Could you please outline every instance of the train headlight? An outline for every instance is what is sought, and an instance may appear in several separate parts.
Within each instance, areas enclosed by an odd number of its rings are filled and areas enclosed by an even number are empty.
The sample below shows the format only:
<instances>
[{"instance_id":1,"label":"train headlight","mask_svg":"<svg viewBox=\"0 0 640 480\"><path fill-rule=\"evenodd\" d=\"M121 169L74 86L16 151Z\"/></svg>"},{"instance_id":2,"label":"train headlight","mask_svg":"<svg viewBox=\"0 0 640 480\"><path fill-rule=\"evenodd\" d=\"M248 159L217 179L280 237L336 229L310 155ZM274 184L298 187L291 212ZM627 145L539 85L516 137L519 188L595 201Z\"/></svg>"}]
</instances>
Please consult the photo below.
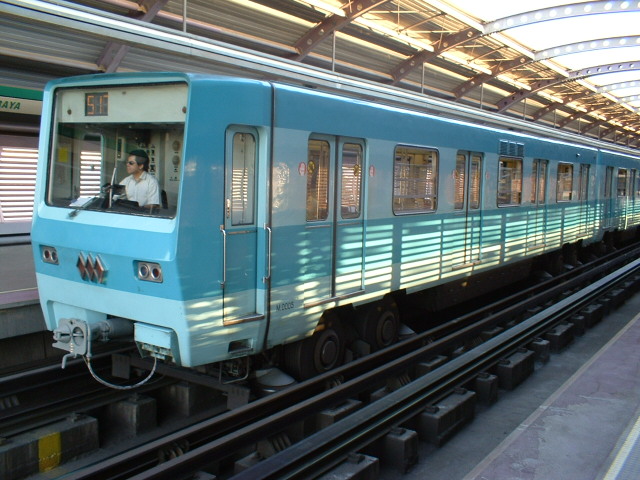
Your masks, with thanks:
<instances>
[{"instance_id":1,"label":"train headlight","mask_svg":"<svg viewBox=\"0 0 640 480\"><path fill-rule=\"evenodd\" d=\"M163 276L162 269L160 265L156 263L146 262L139 261L137 265L137 274L139 279L141 280L159 283L163 283Z\"/></svg>"},{"instance_id":2,"label":"train headlight","mask_svg":"<svg viewBox=\"0 0 640 480\"><path fill-rule=\"evenodd\" d=\"M44 262L57 265L59 264L58 256L56 248L47 246L42 246L41 249L42 258Z\"/></svg>"}]
</instances>

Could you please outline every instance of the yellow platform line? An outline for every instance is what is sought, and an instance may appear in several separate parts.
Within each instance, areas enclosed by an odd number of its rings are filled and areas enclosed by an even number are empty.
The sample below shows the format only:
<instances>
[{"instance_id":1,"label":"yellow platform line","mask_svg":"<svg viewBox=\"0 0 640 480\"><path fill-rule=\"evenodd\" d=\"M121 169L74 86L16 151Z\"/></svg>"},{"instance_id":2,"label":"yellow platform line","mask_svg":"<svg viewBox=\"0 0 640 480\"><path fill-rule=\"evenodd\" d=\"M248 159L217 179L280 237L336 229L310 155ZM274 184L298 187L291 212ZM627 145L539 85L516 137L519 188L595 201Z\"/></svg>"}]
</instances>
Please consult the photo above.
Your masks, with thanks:
<instances>
[{"instance_id":1,"label":"yellow platform line","mask_svg":"<svg viewBox=\"0 0 640 480\"><path fill-rule=\"evenodd\" d=\"M42 472L50 470L58 466L61 460L61 436L60 432L55 432L38 439L39 469L39 471Z\"/></svg>"},{"instance_id":2,"label":"yellow platform line","mask_svg":"<svg viewBox=\"0 0 640 480\"><path fill-rule=\"evenodd\" d=\"M603 479L604 480L615 480L623 468L629 456L631 455L640 435L640 416L636 421L613 462L612 463Z\"/></svg>"}]
</instances>

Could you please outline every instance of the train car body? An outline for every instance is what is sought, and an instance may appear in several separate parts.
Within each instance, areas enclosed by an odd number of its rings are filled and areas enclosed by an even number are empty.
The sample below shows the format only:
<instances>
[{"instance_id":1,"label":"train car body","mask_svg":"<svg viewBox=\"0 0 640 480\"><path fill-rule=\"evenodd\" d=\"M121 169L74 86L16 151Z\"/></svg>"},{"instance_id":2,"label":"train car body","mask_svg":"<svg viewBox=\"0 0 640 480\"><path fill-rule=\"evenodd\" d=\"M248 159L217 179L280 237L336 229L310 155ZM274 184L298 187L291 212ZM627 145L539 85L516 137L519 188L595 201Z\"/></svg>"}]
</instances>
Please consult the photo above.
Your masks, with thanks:
<instances>
[{"instance_id":1,"label":"train car body","mask_svg":"<svg viewBox=\"0 0 640 480\"><path fill-rule=\"evenodd\" d=\"M142 353L190 367L252 355L279 345L292 344L322 331L322 315L341 306L358 307L387 298L395 292L412 293L452 282L462 284L477 275L576 243L599 242L607 230L630 230L640 222L638 187L639 157L558 138L536 136L313 90L261 81L201 75L148 73L86 76L51 82L45 92L38 176L32 237L40 297L48 328L55 332L56 346L74 354L90 354L90 342L117 335L120 330L133 339ZM123 180L128 151L146 149L166 202L154 209L144 209L116 197L114 185Z\"/></svg>"}]
</instances>

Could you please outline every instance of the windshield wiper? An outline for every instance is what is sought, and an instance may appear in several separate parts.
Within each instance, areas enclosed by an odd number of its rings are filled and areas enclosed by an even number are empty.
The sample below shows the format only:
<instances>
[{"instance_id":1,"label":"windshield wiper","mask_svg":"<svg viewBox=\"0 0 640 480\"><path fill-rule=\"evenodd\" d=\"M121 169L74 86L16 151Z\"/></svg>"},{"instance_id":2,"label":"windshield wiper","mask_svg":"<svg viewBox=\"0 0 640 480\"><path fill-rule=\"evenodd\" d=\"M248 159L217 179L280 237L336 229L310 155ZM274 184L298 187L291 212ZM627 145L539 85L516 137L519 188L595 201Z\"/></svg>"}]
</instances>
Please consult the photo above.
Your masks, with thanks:
<instances>
[{"instance_id":1,"label":"windshield wiper","mask_svg":"<svg viewBox=\"0 0 640 480\"><path fill-rule=\"evenodd\" d=\"M67 217L72 218L78 215L81 210L85 210L92 206L96 203L96 200L101 200L103 203L105 198L103 194L97 196L91 197L80 197L73 202L69 206L75 209L69 213Z\"/></svg>"}]
</instances>

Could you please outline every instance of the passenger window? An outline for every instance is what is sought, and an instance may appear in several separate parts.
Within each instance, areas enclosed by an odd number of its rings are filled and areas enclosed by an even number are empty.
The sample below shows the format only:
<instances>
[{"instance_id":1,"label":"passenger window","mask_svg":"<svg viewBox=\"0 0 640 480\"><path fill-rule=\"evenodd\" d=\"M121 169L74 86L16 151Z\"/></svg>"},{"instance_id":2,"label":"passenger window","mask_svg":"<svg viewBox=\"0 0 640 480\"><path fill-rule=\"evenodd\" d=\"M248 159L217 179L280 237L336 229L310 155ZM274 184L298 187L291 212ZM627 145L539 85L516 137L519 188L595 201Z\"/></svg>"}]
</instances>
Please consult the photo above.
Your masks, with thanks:
<instances>
[{"instance_id":1,"label":"passenger window","mask_svg":"<svg viewBox=\"0 0 640 480\"><path fill-rule=\"evenodd\" d=\"M604 198L611 198L612 194L613 169L613 167L607 167L606 170L605 185Z\"/></svg>"},{"instance_id":2,"label":"passenger window","mask_svg":"<svg viewBox=\"0 0 640 480\"><path fill-rule=\"evenodd\" d=\"M617 188L617 197L626 197L628 189L628 173L627 169L620 168L618 169Z\"/></svg>"},{"instance_id":3,"label":"passenger window","mask_svg":"<svg viewBox=\"0 0 640 480\"><path fill-rule=\"evenodd\" d=\"M500 157L499 165L498 182L497 202L498 206L507 206L520 205L522 198L522 159L507 157Z\"/></svg>"},{"instance_id":4,"label":"passenger window","mask_svg":"<svg viewBox=\"0 0 640 480\"><path fill-rule=\"evenodd\" d=\"M342 189L341 196L341 213L343 219L358 218L360 215L361 203L362 165L362 156L363 158L362 146L358 144L347 143L343 145L342 160L342 172L341 185Z\"/></svg>"},{"instance_id":5,"label":"passenger window","mask_svg":"<svg viewBox=\"0 0 640 480\"><path fill-rule=\"evenodd\" d=\"M329 182L330 148L329 143L323 140L316 140L310 139L308 146L307 181L306 216L306 221L317 221L326 220L328 216Z\"/></svg>"},{"instance_id":6,"label":"passenger window","mask_svg":"<svg viewBox=\"0 0 640 480\"><path fill-rule=\"evenodd\" d=\"M230 199L231 205L231 225L250 225L254 223L255 198L254 199L255 185L256 141L253 135L246 133L235 133L233 140L232 165L232 171Z\"/></svg>"},{"instance_id":7,"label":"passenger window","mask_svg":"<svg viewBox=\"0 0 640 480\"><path fill-rule=\"evenodd\" d=\"M546 184L548 164L548 160L538 159L534 159L532 164L531 203L537 205L541 205L546 203Z\"/></svg>"},{"instance_id":8,"label":"passenger window","mask_svg":"<svg viewBox=\"0 0 640 480\"><path fill-rule=\"evenodd\" d=\"M482 156L474 153L471 160L470 182L469 201L469 209L479 209L481 201Z\"/></svg>"},{"instance_id":9,"label":"passenger window","mask_svg":"<svg viewBox=\"0 0 640 480\"><path fill-rule=\"evenodd\" d=\"M454 210L464 210L464 205L466 188L468 188L468 209L479 209L481 196L481 179L482 155L475 153L471 153L471 159L469 163L469 177L467 186L466 172L467 156L465 153L458 153L456 157L454 196Z\"/></svg>"},{"instance_id":10,"label":"passenger window","mask_svg":"<svg viewBox=\"0 0 640 480\"><path fill-rule=\"evenodd\" d=\"M578 193L579 197L578 200L583 201L588 200L589 196L589 178L590 164L580 164L580 177L579 181L580 181Z\"/></svg>"},{"instance_id":11,"label":"passenger window","mask_svg":"<svg viewBox=\"0 0 640 480\"><path fill-rule=\"evenodd\" d=\"M437 182L438 152L431 149L407 146L398 146L395 151L393 213L396 214L424 213L436 211L437 206Z\"/></svg>"},{"instance_id":12,"label":"passenger window","mask_svg":"<svg viewBox=\"0 0 640 480\"><path fill-rule=\"evenodd\" d=\"M558 164L557 183L557 202L564 202L572 200L573 174L573 164Z\"/></svg>"},{"instance_id":13,"label":"passenger window","mask_svg":"<svg viewBox=\"0 0 640 480\"><path fill-rule=\"evenodd\" d=\"M456 159L455 175L454 198L454 210L462 210L464 206L464 195L465 187L466 179L465 181L466 163L466 155L458 153Z\"/></svg>"}]
</instances>

